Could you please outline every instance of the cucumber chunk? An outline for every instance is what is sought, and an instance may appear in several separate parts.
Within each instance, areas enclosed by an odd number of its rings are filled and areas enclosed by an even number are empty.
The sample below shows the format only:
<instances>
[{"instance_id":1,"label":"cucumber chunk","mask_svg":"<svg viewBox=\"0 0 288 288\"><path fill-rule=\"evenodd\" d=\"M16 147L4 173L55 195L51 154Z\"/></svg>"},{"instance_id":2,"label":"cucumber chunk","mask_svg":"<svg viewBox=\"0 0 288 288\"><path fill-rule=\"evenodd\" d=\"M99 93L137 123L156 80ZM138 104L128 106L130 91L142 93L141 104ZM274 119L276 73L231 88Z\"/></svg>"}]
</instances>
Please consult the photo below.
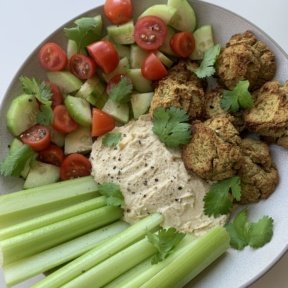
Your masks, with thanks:
<instances>
[{"instance_id":1,"label":"cucumber chunk","mask_svg":"<svg viewBox=\"0 0 288 288\"><path fill-rule=\"evenodd\" d=\"M90 129L86 127L79 127L79 128L72 132L66 135L65 140L64 152L67 156L67 154L76 153L87 153L91 151L92 147L92 138Z\"/></svg>"},{"instance_id":2,"label":"cucumber chunk","mask_svg":"<svg viewBox=\"0 0 288 288\"><path fill-rule=\"evenodd\" d=\"M37 123L37 115L39 111L37 101L35 97L27 94L23 94L13 99L8 109L6 117L7 125L10 132L15 136L17 136Z\"/></svg>"},{"instance_id":3,"label":"cucumber chunk","mask_svg":"<svg viewBox=\"0 0 288 288\"><path fill-rule=\"evenodd\" d=\"M114 45L117 51L120 58L120 59L126 57L128 60L130 56L130 46L122 45L123 44L114 43Z\"/></svg>"},{"instance_id":4,"label":"cucumber chunk","mask_svg":"<svg viewBox=\"0 0 288 288\"><path fill-rule=\"evenodd\" d=\"M181 31L185 31L192 32L195 30L196 26L196 16L195 12L190 3L186 0L168 0L167 5L176 9L177 9L177 11L174 16L169 23L169 24L177 30Z\"/></svg>"},{"instance_id":5,"label":"cucumber chunk","mask_svg":"<svg viewBox=\"0 0 288 288\"><path fill-rule=\"evenodd\" d=\"M78 47L76 42L74 40L68 39L67 46L66 50L68 59L69 59L74 55L80 53L84 55L88 55L87 54L86 50L82 49L81 50L79 53L78 48Z\"/></svg>"},{"instance_id":6,"label":"cucumber chunk","mask_svg":"<svg viewBox=\"0 0 288 288\"><path fill-rule=\"evenodd\" d=\"M102 110L111 116L116 120L122 123L127 123L129 120L129 108L128 104L121 104L117 103L110 99L108 99Z\"/></svg>"},{"instance_id":7,"label":"cucumber chunk","mask_svg":"<svg viewBox=\"0 0 288 288\"><path fill-rule=\"evenodd\" d=\"M57 166L40 162L38 161L34 161L29 172L24 184L23 188L26 189L54 183L58 181L60 177L60 170Z\"/></svg>"},{"instance_id":8,"label":"cucumber chunk","mask_svg":"<svg viewBox=\"0 0 288 288\"><path fill-rule=\"evenodd\" d=\"M164 42L160 48L159 49L161 52L171 56L176 56L176 55L171 48L170 43L172 38L176 32L174 29L168 26L167 33L166 38L165 36Z\"/></svg>"},{"instance_id":9,"label":"cucumber chunk","mask_svg":"<svg viewBox=\"0 0 288 288\"><path fill-rule=\"evenodd\" d=\"M133 21L129 21L129 22L119 25L111 25L107 27L108 37L112 39L115 42L119 44L131 44L135 42L134 37L134 25Z\"/></svg>"},{"instance_id":10,"label":"cucumber chunk","mask_svg":"<svg viewBox=\"0 0 288 288\"><path fill-rule=\"evenodd\" d=\"M76 122L82 126L86 127L90 127L91 125L92 119L90 106L88 102L85 99L68 95L65 99L65 105L70 115L73 119Z\"/></svg>"},{"instance_id":11,"label":"cucumber chunk","mask_svg":"<svg viewBox=\"0 0 288 288\"><path fill-rule=\"evenodd\" d=\"M60 132L56 130L51 126L48 127L48 128L50 132L50 134L51 142L55 144L60 147L63 147L64 146L65 138L64 134L63 134Z\"/></svg>"},{"instance_id":12,"label":"cucumber chunk","mask_svg":"<svg viewBox=\"0 0 288 288\"><path fill-rule=\"evenodd\" d=\"M204 25L195 30L193 33L195 40L195 48L193 52L190 57L193 60L199 60L203 59L204 53L210 48L214 46L214 42L213 35L212 26L210 25Z\"/></svg>"},{"instance_id":13,"label":"cucumber chunk","mask_svg":"<svg viewBox=\"0 0 288 288\"><path fill-rule=\"evenodd\" d=\"M141 93L151 92L153 91L152 82L153 81L148 80L145 78L143 76L140 68L135 68L137 69L130 69L128 70L127 75L131 80L133 84L134 89Z\"/></svg>"},{"instance_id":14,"label":"cucumber chunk","mask_svg":"<svg viewBox=\"0 0 288 288\"><path fill-rule=\"evenodd\" d=\"M67 71L57 71L55 72L47 72L47 76L50 81L58 86L60 90L63 94L69 94L74 92L80 89L81 85L82 85L82 81L80 80L75 76L71 73Z\"/></svg>"},{"instance_id":15,"label":"cucumber chunk","mask_svg":"<svg viewBox=\"0 0 288 288\"><path fill-rule=\"evenodd\" d=\"M152 98L154 94L153 92L150 92L146 93L133 93L131 96L131 103L132 107L133 115L135 119L138 119L139 117L147 112L150 106Z\"/></svg>"},{"instance_id":16,"label":"cucumber chunk","mask_svg":"<svg viewBox=\"0 0 288 288\"><path fill-rule=\"evenodd\" d=\"M177 9L171 6L170 6L163 4L157 4L155 5L154 5L145 10L139 17L139 18L145 16L156 16L162 19L165 23L166 24L168 24L174 16L177 11Z\"/></svg>"},{"instance_id":17,"label":"cucumber chunk","mask_svg":"<svg viewBox=\"0 0 288 288\"><path fill-rule=\"evenodd\" d=\"M132 45L131 47L130 62L131 68L141 68L141 66L142 64L149 54L149 52L143 49L136 45Z\"/></svg>"},{"instance_id":18,"label":"cucumber chunk","mask_svg":"<svg viewBox=\"0 0 288 288\"><path fill-rule=\"evenodd\" d=\"M159 51L158 50L155 54L165 66L169 68L170 67L172 66L174 62L169 58L161 52Z\"/></svg>"},{"instance_id":19,"label":"cucumber chunk","mask_svg":"<svg viewBox=\"0 0 288 288\"><path fill-rule=\"evenodd\" d=\"M111 78L119 74L127 74L127 72L129 68L130 67L128 58L124 57L125 58L120 59L119 63L115 70L112 72L107 74L103 73L103 77L107 83Z\"/></svg>"}]
</instances>

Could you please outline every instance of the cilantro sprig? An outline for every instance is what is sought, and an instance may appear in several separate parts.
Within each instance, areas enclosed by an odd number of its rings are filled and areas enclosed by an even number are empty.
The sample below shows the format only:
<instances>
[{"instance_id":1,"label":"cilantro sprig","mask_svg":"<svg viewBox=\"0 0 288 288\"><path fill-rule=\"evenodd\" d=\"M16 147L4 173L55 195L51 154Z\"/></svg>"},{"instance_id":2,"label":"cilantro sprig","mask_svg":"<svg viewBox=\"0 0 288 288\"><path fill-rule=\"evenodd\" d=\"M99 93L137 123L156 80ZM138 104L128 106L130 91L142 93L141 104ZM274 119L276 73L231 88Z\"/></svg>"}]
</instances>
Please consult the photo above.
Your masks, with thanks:
<instances>
[{"instance_id":1,"label":"cilantro sprig","mask_svg":"<svg viewBox=\"0 0 288 288\"><path fill-rule=\"evenodd\" d=\"M152 257L151 262L152 264L156 264L162 261L170 255L178 244L185 236L185 234L183 233L178 232L176 229L171 227L171 228L166 229L162 228L156 233L152 233L149 231L146 235L149 242L157 249L157 253Z\"/></svg>"},{"instance_id":2,"label":"cilantro sprig","mask_svg":"<svg viewBox=\"0 0 288 288\"><path fill-rule=\"evenodd\" d=\"M188 123L189 117L186 112L182 109L174 107L171 107L166 109L162 107L158 107L153 114L153 126L152 130L166 146L172 148L176 148L180 145L189 143L191 136L191 125Z\"/></svg>"},{"instance_id":3,"label":"cilantro sprig","mask_svg":"<svg viewBox=\"0 0 288 288\"><path fill-rule=\"evenodd\" d=\"M240 200L241 196L241 182L239 176L235 176L230 178L219 181L211 185L209 192L205 195L204 200L204 213L209 216L213 216L218 217L216 216L228 214L233 205L233 199Z\"/></svg>"},{"instance_id":4,"label":"cilantro sprig","mask_svg":"<svg viewBox=\"0 0 288 288\"><path fill-rule=\"evenodd\" d=\"M108 182L106 183L105 183L98 185L98 190L97 190L101 195L106 196L106 204L109 206L120 206L124 204L124 198L119 186L119 185L112 183Z\"/></svg>"},{"instance_id":5,"label":"cilantro sprig","mask_svg":"<svg viewBox=\"0 0 288 288\"><path fill-rule=\"evenodd\" d=\"M119 132L112 132L108 133L104 136L102 140L102 144L107 147L112 147L116 146L119 142L121 138L122 134Z\"/></svg>"},{"instance_id":6,"label":"cilantro sprig","mask_svg":"<svg viewBox=\"0 0 288 288\"><path fill-rule=\"evenodd\" d=\"M111 89L109 89L108 94L109 98L114 101L118 103L122 104L126 103L130 101L133 88L133 87L132 83L130 79L126 77L122 77L118 83L111 86Z\"/></svg>"}]
</instances>

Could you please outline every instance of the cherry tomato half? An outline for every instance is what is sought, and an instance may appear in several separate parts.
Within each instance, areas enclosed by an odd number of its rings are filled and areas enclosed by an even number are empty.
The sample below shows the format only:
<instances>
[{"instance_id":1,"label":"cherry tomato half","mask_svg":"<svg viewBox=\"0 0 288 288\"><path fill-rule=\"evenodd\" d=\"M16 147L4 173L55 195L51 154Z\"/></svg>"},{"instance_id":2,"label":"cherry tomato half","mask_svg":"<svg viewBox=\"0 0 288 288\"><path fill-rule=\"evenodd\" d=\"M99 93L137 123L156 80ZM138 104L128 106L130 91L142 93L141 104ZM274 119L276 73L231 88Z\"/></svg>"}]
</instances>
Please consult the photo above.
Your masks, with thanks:
<instances>
[{"instance_id":1,"label":"cherry tomato half","mask_svg":"<svg viewBox=\"0 0 288 288\"><path fill-rule=\"evenodd\" d=\"M64 105L59 105L55 107L53 111L54 115L53 120L53 128L58 131L64 133L69 133L77 129L78 128L78 124L72 119L68 112L68 111Z\"/></svg>"},{"instance_id":2,"label":"cherry tomato half","mask_svg":"<svg viewBox=\"0 0 288 288\"><path fill-rule=\"evenodd\" d=\"M106 0L104 6L104 13L107 18L114 24L122 24L127 22L132 19L132 5L131 0Z\"/></svg>"},{"instance_id":3,"label":"cherry tomato half","mask_svg":"<svg viewBox=\"0 0 288 288\"><path fill-rule=\"evenodd\" d=\"M170 41L170 45L174 53L181 57L183 57L185 58L190 56L194 50L195 48L195 40L193 34L189 32L179 32L174 34Z\"/></svg>"},{"instance_id":4,"label":"cherry tomato half","mask_svg":"<svg viewBox=\"0 0 288 288\"><path fill-rule=\"evenodd\" d=\"M95 108L93 108L92 113L92 131L91 133L93 137L97 137L103 135L108 132L114 129L115 125L115 121L114 118L99 109Z\"/></svg>"},{"instance_id":5,"label":"cherry tomato half","mask_svg":"<svg viewBox=\"0 0 288 288\"><path fill-rule=\"evenodd\" d=\"M90 175L91 171L91 164L89 160L89 159L82 155L77 153L74 153L67 156L62 163L60 169L60 176L61 180L66 180L81 177Z\"/></svg>"},{"instance_id":6,"label":"cherry tomato half","mask_svg":"<svg viewBox=\"0 0 288 288\"><path fill-rule=\"evenodd\" d=\"M95 42L87 46L87 49L89 54L95 61L98 66L100 66L105 73L110 73L118 66L119 62L119 56L117 51L113 44L110 41L104 40L96 42Z\"/></svg>"},{"instance_id":7,"label":"cherry tomato half","mask_svg":"<svg viewBox=\"0 0 288 288\"><path fill-rule=\"evenodd\" d=\"M96 65L94 61L91 58L81 54L75 54L70 58L69 63L69 67L71 72L77 77L82 80L90 79L91 78L95 75L96 71Z\"/></svg>"},{"instance_id":8,"label":"cherry tomato half","mask_svg":"<svg viewBox=\"0 0 288 288\"><path fill-rule=\"evenodd\" d=\"M157 50L164 42L165 38L167 34L167 27L164 21L160 18L156 16L145 16L143 17L142 17L137 21L135 25L134 36L135 41L138 45L140 47L146 50Z\"/></svg>"},{"instance_id":9,"label":"cherry tomato half","mask_svg":"<svg viewBox=\"0 0 288 288\"><path fill-rule=\"evenodd\" d=\"M38 56L41 66L45 69L51 71L58 71L63 70L66 66L68 61L66 53L59 45L53 42L49 42L49 43L44 44L40 49Z\"/></svg>"},{"instance_id":10,"label":"cherry tomato half","mask_svg":"<svg viewBox=\"0 0 288 288\"><path fill-rule=\"evenodd\" d=\"M51 98L52 103L51 105L53 110L56 106L63 104L63 97L61 92L58 86L55 84L48 81L46 82L48 86L49 85L50 88L52 93L52 97Z\"/></svg>"},{"instance_id":11,"label":"cherry tomato half","mask_svg":"<svg viewBox=\"0 0 288 288\"><path fill-rule=\"evenodd\" d=\"M168 72L166 68L162 63L158 57L153 53L150 53L149 55L144 61L141 67L141 70L142 74L146 79L154 81L154 80L158 80L162 78L168 74Z\"/></svg>"},{"instance_id":12,"label":"cherry tomato half","mask_svg":"<svg viewBox=\"0 0 288 288\"><path fill-rule=\"evenodd\" d=\"M108 81L106 88L106 93L109 95L110 90L116 85L124 78L126 78L129 84L132 84L132 80L127 76L123 74L118 74L114 76Z\"/></svg>"},{"instance_id":13,"label":"cherry tomato half","mask_svg":"<svg viewBox=\"0 0 288 288\"><path fill-rule=\"evenodd\" d=\"M52 144L50 144L47 148L39 152L39 157L38 155L39 160L45 163L51 164L53 165L60 166L62 163L64 159L64 153L62 149L56 145Z\"/></svg>"},{"instance_id":14,"label":"cherry tomato half","mask_svg":"<svg viewBox=\"0 0 288 288\"><path fill-rule=\"evenodd\" d=\"M36 151L40 151L43 150L49 146L50 142L50 132L46 126L40 125L34 125L34 126L23 132L20 136L21 141L25 144L29 145L32 149Z\"/></svg>"}]
</instances>

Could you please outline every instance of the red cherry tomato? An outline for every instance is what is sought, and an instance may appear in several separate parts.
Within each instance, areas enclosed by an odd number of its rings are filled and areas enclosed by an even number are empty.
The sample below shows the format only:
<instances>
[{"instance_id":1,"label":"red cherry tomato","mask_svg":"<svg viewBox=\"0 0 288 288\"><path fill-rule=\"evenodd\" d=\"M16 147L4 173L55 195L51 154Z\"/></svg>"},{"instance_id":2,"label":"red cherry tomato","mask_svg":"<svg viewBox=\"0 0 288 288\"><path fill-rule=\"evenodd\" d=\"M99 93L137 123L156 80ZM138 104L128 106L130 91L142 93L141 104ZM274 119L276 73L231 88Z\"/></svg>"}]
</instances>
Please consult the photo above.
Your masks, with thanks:
<instances>
[{"instance_id":1,"label":"red cherry tomato","mask_svg":"<svg viewBox=\"0 0 288 288\"><path fill-rule=\"evenodd\" d=\"M134 33L134 38L136 43L142 48L146 50L157 50L164 42L165 38L167 34L167 27L165 23L161 18L154 16L144 16L139 19L136 23Z\"/></svg>"},{"instance_id":2,"label":"red cherry tomato","mask_svg":"<svg viewBox=\"0 0 288 288\"><path fill-rule=\"evenodd\" d=\"M66 180L81 177L90 175L91 171L91 164L89 160L89 159L82 155L77 153L74 153L67 156L62 163L60 169L60 176L61 180Z\"/></svg>"},{"instance_id":3,"label":"red cherry tomato","mask_svg":"<svg viewBox=\"0 0 288 288\"><path fill-rule=\"evenodd\" d=\"M123 74L118 74L116 75L109 80L106 87L106 93L109 95L110 90L116 85L124 78L125 78L130 82L128 83L132 84L132 80L127 76Z\"/></svg>"},{"instance_id":4,"label":"red cherry tomato","mask_svg":"<svg viewBox=\"0 0 288 288\"><path fill-rule=\"evenodd\" d=\"M55 107L53 111L54 115L53 120L53 128L58 131L64 133L69 133L77 129L78 128L78 124L72 119L68 112L68 111L64 105L59 105Z\"/></svg>"},{"instance_id":5,"label":"red cherry tomato","mask_svg":"<svg viewBox=\"0 0 288 288\"><path fill-rule=\"evenodd\" d=\"M110 73L118 66L119 62L119 56L117 51L113 44L110 41L104 40L96 42L95 42L87 46L87 49L89 54L94 60L98 66L100 66L105 73Z\"/></svg>"},{"instance_id":6,"label":"red cherry tomato","mask_svg":"<svg viewBox=\"0 0 288 288\"><path fill-rule=\"evenodd\" d=\"M91 58L81 54L75 54L70 58L69 63L69 67L71 72L77 77L82 80L85 80L91 78L95 75L96 71L96 65L94 61Z\"/></svg>"},{"instance_id":7,"label":"red cherry tomato","mask_svg":"<svg viewBox=\"0 0 288 288\"><path fill-rule=\"evenodd\" d=\"M114 129L115 125L115 121L113 117L112 117L106 113L96 108L93 108L92 113L92 133L91 133L93 137L97 137L102 135Z\"/></svg>"},{"instance_id":8,"label":"red cherry tomato","mask_svg":"<svg viewBox=\"0 0 288 288\"><path fill-rule=\"evenodd\" d=\"M66 66L68 61L66 53L58 44L51 42L44 44L40 49L38 56L41 66L45 69L51 71L58 71L63 70Z\"/></svg>"},{"instance_id":9,"label":"red cherry tomato","mask_svg":"<svg viewBox=\"0 0 288 288\"><path fill-rule=\"evenodd\" d=\"M107 18L114 24L122 24L127 22L132 19L132 5L131 0L106 0L104 6L104 13Z\"/></svg>"},{"instance_id":10,"label":"red cherry tomato","mask_svg":"<svg viewBox=\"0 0 288 288\"><path fill-rule=\"evenodd\" d=\"M63 97L61 92L57 85L48 81L47 82L46 81L47 85L49 85L50 88L52 93L52 97L51 98L52 103L51 105L53 110L56 106L63 104Z\"/></svg>"},{"instance_id":11,"label":"red cherry tomato","mask_svg":"<svg viewBox=\"0 0 288 288\"><path fill-rule=\"evenodd\" d=\"M170 45L174 53L181 57L185 57L183 58L189 57L194 50L195 48L195 40L193 34L189 32L177 32L179 33L175 33L170 41Z\"/></svg>"},{"instance_id":12,"label":"red cherry tomato","mask_svg":"<svg viewBox=\"0 0 288 288\"><path fill-rule=\"evenodd\" d=\"M142 74L146 79L154 81L154 80L158 80L162 78L168 74L168 72L166 68L162 63L158 57L153 53L150 53L149 55L144 61L141 67L141 70Z\"/></svg>"},{"instance_id":13,"label":"red cherry tomato","mask_svg":"<svg viewBox=\"0 0 288 288\"><path fill-rule=\"evenodd\" d=\"M60 166L64 159L64 153L62 149L56 145L52 144L50 144L47 148L39 152L39 157L38 155L39 160L45 163L51 164L53 165Z\"/></svg>"},{"instance_id":14,"label":"red cherry tomato","mask_svg":"<svg viewBox=\"0 0 288 288\"><path fill-rule=\"evenodd\" d=\"M35 125L22 133L20 136L21 141L25 144L29 145L32 149L36 151L40 151L43 150L49 146L50 142L50 132L46 126L40 125Z\"/></svg>"}]
</instances>

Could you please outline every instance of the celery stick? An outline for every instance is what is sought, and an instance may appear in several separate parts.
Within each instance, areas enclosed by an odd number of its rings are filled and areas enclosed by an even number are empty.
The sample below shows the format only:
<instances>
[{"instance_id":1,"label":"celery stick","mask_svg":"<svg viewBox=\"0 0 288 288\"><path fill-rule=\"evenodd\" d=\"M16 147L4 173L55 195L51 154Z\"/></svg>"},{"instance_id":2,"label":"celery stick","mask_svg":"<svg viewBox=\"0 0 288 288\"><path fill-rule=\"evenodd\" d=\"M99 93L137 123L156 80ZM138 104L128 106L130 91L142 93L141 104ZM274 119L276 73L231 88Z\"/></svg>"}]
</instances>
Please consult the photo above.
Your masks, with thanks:
<instances>
[{"instance_id":1,"label":"celery stick","mask_svg":"<svg viewBox=\"0 0 288 288\"><path fill-rule=\"evenodd\" d=\"M129 227L127 223L120 221L114 223L82 236L60 245L44 251L40 253L24 259L12 263L4 267L4 275L7 286L15 285L27 279L36 275L50 270L76 258L100 244L104 240L123 231Z\"/></svg>"},{"instance_id":2,"label":"celery stick","mask_svg":"<svg viewBox=\"0 0 288 288\"><path fill-rule=\"evenodd\" d=\"M102 287L123 273L124 273L133 267L157 252L157 248L149 242L148 239L144 238L136 243L121 251L97 265L91 269L66 284L61 287L65 288L69 288L88 287L98 288Z\"/></svg>"},{"instance_id":3,"label":"celery stick","mask_svg":"<svg viewBox=\"0 0 288 288\"><path fill-rule=\"evenodd\" d=\"M0 230L0 240L2 240L16 236L32 230L52 224L62 220L67 219L72 217L101 207L106 206L106 198L102 196L94 199L89 200L57 211L20 223Z\"/></svg>"},{"instance_id":4,"label":"celery stick","mask_svg":"<svg viewBox=\"0 0 288 288\"><path fill-rule=\"evenodd\" d=\"M0 249L4 265L8 264L21 259L35 254L74 238L88 232L119 219L122 215L122 209L117 207L107 206L105 207L99 208L49 225L19 235L5 240L0 241Z\"/></svg>"},{"instance_id":5,"label":"celery stick","mask_svg":"<svg viewBox=\"0 0 288 288\"><path fill-rule=\"evenodd\" d=\"M165 288L170 287L177 288L183 287L197 275L219 257L228 249L230 240L225 228L219 226L214 228L213 228L204 235L191 242L178 257L140 287L143 288Z\"/></svg>"},{"instance_id":6,"label":"celery stick","mask_svg":"<svg viewBox=\"0 0 288 288\"><path fill-rule=\"evenodd\" d=\"M101 262L144 237L147 231L151 231L158 227L163 221L163 216L160 214L155 213L155 214L150 215L129 227L129 228L117 235L112 237L96 248L91 250L87 253L81 256L58 270L39 282L32 286L34 288L56 288L61 287L68 282L82 274L82 272L90 269L96 265Z\"/></svg>"}]
</instances>

